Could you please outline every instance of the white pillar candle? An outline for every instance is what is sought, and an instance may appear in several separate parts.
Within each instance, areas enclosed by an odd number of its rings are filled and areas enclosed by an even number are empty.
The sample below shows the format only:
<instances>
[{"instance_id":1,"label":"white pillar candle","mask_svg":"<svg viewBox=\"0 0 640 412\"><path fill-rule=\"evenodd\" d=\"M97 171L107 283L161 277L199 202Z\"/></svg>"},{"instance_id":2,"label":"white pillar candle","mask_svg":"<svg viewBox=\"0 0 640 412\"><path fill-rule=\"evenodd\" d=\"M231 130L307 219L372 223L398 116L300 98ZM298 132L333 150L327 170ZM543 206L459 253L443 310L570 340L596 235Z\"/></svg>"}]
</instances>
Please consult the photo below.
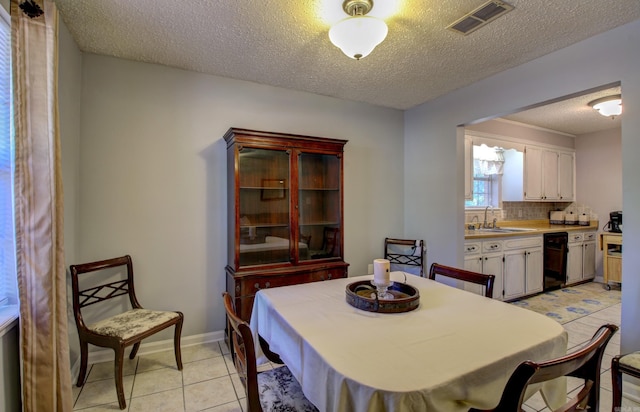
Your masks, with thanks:
<instances>
[{"instance_id":1,"label":"white pillar candle","mask_svg":"<svg viewBox=\"0 0 640 412\"><path fill-rule=\"evenodd\" d=\"M374 259L374 283L382 285L390 284L390 264L389 260L385 259Z\"/></svg>"}]
</instances>

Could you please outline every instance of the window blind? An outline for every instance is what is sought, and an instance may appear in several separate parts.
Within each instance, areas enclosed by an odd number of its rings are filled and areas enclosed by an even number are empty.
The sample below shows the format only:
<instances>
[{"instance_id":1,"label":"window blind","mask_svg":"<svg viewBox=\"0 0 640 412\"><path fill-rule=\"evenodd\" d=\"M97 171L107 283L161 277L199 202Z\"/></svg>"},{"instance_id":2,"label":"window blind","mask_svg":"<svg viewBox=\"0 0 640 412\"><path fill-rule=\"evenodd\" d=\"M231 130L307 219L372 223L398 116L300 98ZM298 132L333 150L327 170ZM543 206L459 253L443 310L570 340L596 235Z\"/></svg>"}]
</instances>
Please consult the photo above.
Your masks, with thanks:
<instances>
[{"instance_id":1,"label":"window blind","mask_svg":"<svg viewBox=\"0 0 640 412\"><path fill-rule=\"evenodd\" d=\"M12 102L11 95L12 91L11 76L11 37L8 13L0 6L0 306L17 304L17 286L15 256L15 245L13 197L13 160L14 156L11 121L12 113Z\"/></svg>"}]
</instances>

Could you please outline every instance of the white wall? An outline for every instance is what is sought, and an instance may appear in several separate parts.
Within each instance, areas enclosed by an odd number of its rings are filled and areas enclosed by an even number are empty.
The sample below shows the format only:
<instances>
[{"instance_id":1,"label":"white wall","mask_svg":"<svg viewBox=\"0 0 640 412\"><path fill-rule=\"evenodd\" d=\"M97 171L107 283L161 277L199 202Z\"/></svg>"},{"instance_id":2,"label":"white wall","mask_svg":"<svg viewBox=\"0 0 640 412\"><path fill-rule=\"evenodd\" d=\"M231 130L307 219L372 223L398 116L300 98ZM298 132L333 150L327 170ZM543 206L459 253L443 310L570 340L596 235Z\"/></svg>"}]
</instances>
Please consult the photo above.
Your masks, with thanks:
<instances>
[{"instance_id":1,"label":"white wall","mask_svg":"<svg viewBox=\"0 0 640 412\"><path fill-rule=\"evenodd\" d=\"M58 75L58 92L61 146L64 152L62 158L62 166L64 201L64 230L65 260L67 264L67 294L71 297L71 287L68 266L76 262L77 250L77 242L79 238L79 185L81 173L79 166L80 138L81 88L82 64L82 56L64 23L60 18L58 41L59 66ZM73 361L79 356L79 341L71 304L68 304L68 321L70 356Z\"/></svg>"},{"instance_id":2,"label":"white wall","mask_svg":"<svg viewBox=\"0 0 640 412\"><path fill-rule=\"evenodd\" d=\"M626 25L578 43L510 70L498 74L407 111L405 115L405 187L416 188L405 192L405 227L407 233L416 232L426 233L427 244L430 249L429 259L447 264L463 265L464 221L463 134L456 130L456 126L515 110L598 86L621 81L625 108L625 114L622 120L623 201L625 238L625 250L640 249L640 186L633 183L640 172L637 156L640 151L640 116L634 114L640 113L640 77L637 72L640 64L640 20ZM621 350L627 351L640 349L640 329L634 326L640 324L640 307L635 303L639 300L640 280L635 270L640 264L640 254L626 254L623 261L622 322Z\"/></svg>"},{"instance_id":3,"label":"white wall","mask_svg":"<svg viewBox=\"0 0 640 412\"><path fill-rule=\"evenodd\" d=\"M598 233L602 233L602 228L607 222L609 218L609 212L616 210L622 210L623 203L622 184L622 166L621 129L617 128L610 130L581 135L576 138L576 184L577 202L588 205L598 215L600 223ZM602 258L602 253L597 246L596 251L596 275L602 277L603 273Z\"/></svg>"},{"instance_id":4,"label":"white wall","mask_svg":"<svg viewBox=\"0 0 640 412\"><path fill-rule=\"evenodd\" d=\"M262 85L96 55L84 55L83 60L80 159L78 261L88 261L129 254L133 257L139 299L143 305L152 308L182 310L185 315L183 337L223 330L225 320L221 294L225 289L227 211L226 206L226 146L222 136L231 127L314 135L349 140L345 148L345 256L351 276L367 273L367 265L382 254L384 236L403 235L403 112ZM63 146L63 157L75 149Z\"/></svg>"}]
</instances>

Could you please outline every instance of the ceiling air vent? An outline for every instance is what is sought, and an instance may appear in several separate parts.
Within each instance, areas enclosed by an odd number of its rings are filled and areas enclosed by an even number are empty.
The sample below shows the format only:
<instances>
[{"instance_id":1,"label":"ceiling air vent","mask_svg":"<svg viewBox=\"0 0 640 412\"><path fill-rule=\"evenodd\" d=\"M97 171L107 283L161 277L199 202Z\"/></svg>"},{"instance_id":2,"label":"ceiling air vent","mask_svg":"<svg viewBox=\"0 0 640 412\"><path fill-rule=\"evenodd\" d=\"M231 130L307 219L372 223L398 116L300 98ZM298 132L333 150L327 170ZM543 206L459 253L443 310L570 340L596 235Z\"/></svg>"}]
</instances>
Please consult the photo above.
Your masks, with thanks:
<instances>
[{"instance_id":1,"label":"ceiling air vent","mask_svg":"<svg viewBox=\"0 0 640 412\"><path fill-rule=\"evenodd\" d=\"M471 12L465 15L448 26L447 29L466 35L476 30L494 20L500 16L510 11L514 8L512 5L499 1L490 1L485 3Z\"/></svg>"}]
</instances>

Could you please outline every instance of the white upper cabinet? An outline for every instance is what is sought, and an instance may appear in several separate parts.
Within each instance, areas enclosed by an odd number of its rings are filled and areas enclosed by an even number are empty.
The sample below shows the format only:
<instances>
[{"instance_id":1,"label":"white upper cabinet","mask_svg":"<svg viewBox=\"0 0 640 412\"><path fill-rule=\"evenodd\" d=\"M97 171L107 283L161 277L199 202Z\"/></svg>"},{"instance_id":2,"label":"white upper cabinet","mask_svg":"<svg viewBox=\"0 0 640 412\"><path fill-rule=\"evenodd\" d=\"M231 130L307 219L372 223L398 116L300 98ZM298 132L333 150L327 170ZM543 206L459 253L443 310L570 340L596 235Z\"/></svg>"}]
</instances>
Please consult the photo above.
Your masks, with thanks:
<instances>
[{"instance_id":1,"label":"white upper cabinet","mask_svg":"<svg viewBox=\"0 0 640 412\"><path fill-rule=\"evenodd\" d=\"M524 199L529 200L540 200L544 199L543 178L544 167L543 166L544 160L543 155L544 151L534 147L527 146L524 157L524 185L523 190Z\"/></svg>"},{"instance_id":2,"label":"white upper cabinet","mask_svg":"<svg viewBox=\"0 0 640 412\"><path fill-rule=\"evenodd\" d=\"M558 184L558 152L554 150L531 146L527 146L524 157L524 173L525 179L524 196L525 200L546 201L555 201L559 199Z\"/></svg>"},{"instance_id":3,"label":"white upper cabinet","mask_svg":"<svg viewBox=\"0 0 640 412\"><path fill-rule=\"evenodd\" d=\"M503 201L535 201L539 202L552 201L575 201L574 166L575 152L527 145L524 154L521 168L519 161L513 161L514 167L507 167L510 159L505 157L505 175L503 179Z\"/></svg>"},{"instance_id":4,"label":"white upper cabinet","mask_svg":"<svg viewBox=\"0 0 640 412\"><path fill-rule=\"evenodd\" d=\"M464 143L465 155L465 200L473 199L473 147L485 144L490 147L502 147L504 160L503 173L501 179L501 201L567 202L575 201L575 150L558 146L532 144L504 136L500 138L478 132L469 132L465 137Z\"/></svg>"},{"instance_id":5,"label":"white upper cabinet","mask_svg":"<svg viewBox=\"0 0 640 412\"><path fill-rule=\"evenodd\" d=\"M568 152L559 152L558 165L558 181L559 201L575 201L575 181L574 177L575 159L575 154Z\"/></svg>"}]
</instances>

